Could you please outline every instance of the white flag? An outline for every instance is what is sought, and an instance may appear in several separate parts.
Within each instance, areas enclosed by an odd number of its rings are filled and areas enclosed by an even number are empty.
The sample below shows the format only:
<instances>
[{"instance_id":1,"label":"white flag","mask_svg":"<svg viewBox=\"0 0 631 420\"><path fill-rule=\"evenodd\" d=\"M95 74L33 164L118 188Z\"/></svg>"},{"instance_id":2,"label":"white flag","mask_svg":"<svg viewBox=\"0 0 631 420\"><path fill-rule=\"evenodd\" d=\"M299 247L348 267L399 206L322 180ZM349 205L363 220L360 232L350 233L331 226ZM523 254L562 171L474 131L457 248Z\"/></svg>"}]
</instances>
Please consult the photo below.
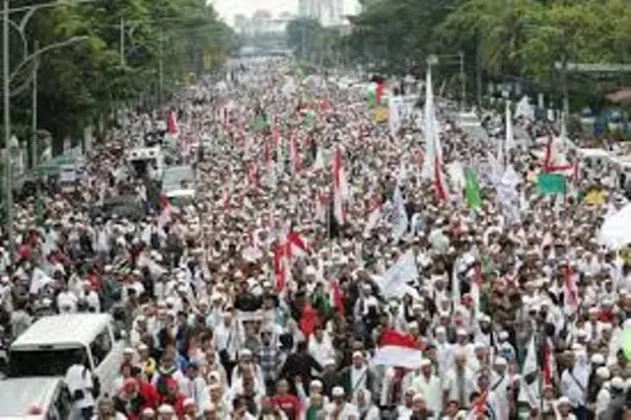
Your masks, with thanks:
<instances>
[{"instance_id":1,"label":"white flag","mask_svg":"<svg viewBox=\"0 0 631 420\"><path fill-rule=\"evenodd\" d=\"M415 258L412 250L408 250L405 254L400 257L396 264L389 268L376 283L385 297L401 297L406 294L409 294L413 297L418 297L417 291L406 283L416 280L418 276L418 271Z\"/></svg>"},{"instance_id":2,"label":"white flag","mask_svg":"<svg viewBox=\"0 0 631 420\"><path fill-rule=\"evenodd\" d=\"M540 392L539 385L539 381L536 379L529 384L524 377L537 374L538 370L537 358L535 342L535 335L533 334L530 339L529 345L528 345L526 358L523 365L519 396L517 401L529 403L531 407L537 407L539 403L539 396Z\"/></svg>"},{"instance_id":3,"label":"white flag","mask_svg":"<svg viewBox=\"0 0 631 420\"><path fill-rule=\"evenodd\" d=\"M401 238L408 228L409 223L405 207L405 201L400 190L399 186L397 186L394 193L393 200L393 210L391 222L392 224L392 234L395 239Z\"/></svg>"}]
</instances>

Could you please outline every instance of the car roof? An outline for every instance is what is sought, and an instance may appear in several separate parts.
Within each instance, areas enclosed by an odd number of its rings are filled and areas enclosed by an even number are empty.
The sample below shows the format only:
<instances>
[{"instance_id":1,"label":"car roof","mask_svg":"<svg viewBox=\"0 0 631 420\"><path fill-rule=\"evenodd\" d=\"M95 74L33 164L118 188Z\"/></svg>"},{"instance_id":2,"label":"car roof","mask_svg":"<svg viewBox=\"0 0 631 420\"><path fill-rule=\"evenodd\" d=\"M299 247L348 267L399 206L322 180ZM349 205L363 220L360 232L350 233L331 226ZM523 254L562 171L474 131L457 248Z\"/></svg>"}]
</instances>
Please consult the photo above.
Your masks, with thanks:
<instances>
[{"instance_id":1,"label":"car roof","mask_svg":"<svg viewBox=\"0 0 631 420\"><path fill-rule=\"evenodd\" d=\"M13 342L10 348L12 351L21 348L29 348L43 346L51 346L88 345L111 321L111 317L107 314L64 314L60 315L48 316L39 319Z\"/></svg>"},{"instance_id":2,"label":"car roof","mask_svg":"<svg viewBox=\"0 0 631 420\"><path fill-rule=\"evenodd\" d=\"M11 378L0 381L0 420L11 419L31 419L42 418L42 415L33 415L29 411L35 409L45 410L49 406L62 382L62 378L44 377L29 377L25 378Z\"/></svg>"}]
</instances>

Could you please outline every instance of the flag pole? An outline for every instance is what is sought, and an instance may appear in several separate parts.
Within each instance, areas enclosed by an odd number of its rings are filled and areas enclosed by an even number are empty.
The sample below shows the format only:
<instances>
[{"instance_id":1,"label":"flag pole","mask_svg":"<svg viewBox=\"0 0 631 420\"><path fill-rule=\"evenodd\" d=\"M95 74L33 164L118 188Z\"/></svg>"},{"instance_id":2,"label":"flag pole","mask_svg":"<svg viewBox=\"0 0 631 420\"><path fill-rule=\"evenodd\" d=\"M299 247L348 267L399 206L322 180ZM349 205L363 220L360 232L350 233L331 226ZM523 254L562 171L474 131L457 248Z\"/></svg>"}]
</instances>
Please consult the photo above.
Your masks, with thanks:
<instances>
[{"instance_id":1,"label":"flag pole","mask_svg":"<svg viewBox=\"0 0 631 420\"><path fill-rule=\"evenodd\" d=\"M544 394L543 385L544 385L542 364L544 363L544 347L545 333L544 329L546 325L542 323L538 329L539 340L538 347L538 355L537 359L539 376L538 374L539 400L539 415L541 418L543 411L544 403L543 392ZM538 361L541 360L541 363Z\"/></svg>"}]
</instances>

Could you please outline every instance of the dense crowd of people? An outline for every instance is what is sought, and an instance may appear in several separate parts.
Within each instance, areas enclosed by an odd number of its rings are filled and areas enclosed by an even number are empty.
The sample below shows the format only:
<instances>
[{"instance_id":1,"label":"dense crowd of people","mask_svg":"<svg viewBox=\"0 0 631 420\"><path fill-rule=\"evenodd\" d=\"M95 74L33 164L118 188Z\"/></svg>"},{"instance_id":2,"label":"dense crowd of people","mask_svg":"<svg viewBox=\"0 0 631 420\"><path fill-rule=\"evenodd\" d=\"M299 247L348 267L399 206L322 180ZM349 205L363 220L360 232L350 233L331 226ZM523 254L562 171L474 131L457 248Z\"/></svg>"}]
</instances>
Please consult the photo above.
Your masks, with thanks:
<instances>
[{"instance_id":1,"label":"dense crowd of people","mask_svg":"<svg viewBox=\"0 0 631 420\"><path fill-rule=\"evenodd\" d=\"M447 196L436 193L435 177L422 175L427 151L422 118L399 117L398 126L375 123L364 89L318 76L302 77L289 60L242 66L228 81L201 82L184 92L166 109L150 115L128 112L89 155L79 183L47 192L43 225L36 220L36 199L30 198L15 204L15 238L4 236L0 256L0 296L8 327L15 338L47 307L51 313L111 312L128 331L129 342L113 391L77 408L77 418L146 420L153 419L273 419L284 420L469 419L552 419L557 420L622 419L627 410L630 370L620 341L631 314L630 266L626 251L601 247L596 238L605 215L626 203L607 167L582 169L568 178L568 195L542 196L535 183L544 165L525 149L509 149L503 166L493 157L500 139L474 137L450 118L448 102L437 108L441 144ZM195 200L179 207L151 197L152 186L161 175L153 170L139 178L120 157L174 114L167 137L175 143L172 161L192 164L196 170ZM135 194L148 213L137 220L95 213L92 208L113 196ZM394 335L420 356L418 363L377 357ZM472 169L480 183L480 205L473 209L453 165ZM596 183L608 191L604 205L588 205L581 198L586 187ZM394 282L390 269L411 260L416 274L404 285ZM16 263L11 265L7 252L10 239L17 245ZM514 197L500 187L508 178ZM401 202L406 215L396 215Z\"/></svg>"}]
</instances>

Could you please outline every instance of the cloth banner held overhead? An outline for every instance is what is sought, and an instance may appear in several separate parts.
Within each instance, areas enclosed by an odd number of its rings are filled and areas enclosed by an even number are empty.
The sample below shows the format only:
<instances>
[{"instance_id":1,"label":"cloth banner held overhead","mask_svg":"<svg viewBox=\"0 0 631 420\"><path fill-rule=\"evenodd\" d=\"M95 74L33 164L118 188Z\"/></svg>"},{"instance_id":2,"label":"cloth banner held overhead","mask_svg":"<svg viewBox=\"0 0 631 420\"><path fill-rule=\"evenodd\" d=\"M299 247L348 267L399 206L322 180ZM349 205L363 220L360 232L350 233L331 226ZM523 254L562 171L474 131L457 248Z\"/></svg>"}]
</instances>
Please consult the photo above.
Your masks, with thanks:
<instances>
[{"instance_id":1,"label":"cloth banner held overhead","mask_svg":"<svg viewBox=\"0 0 631 420\"><path fill-rule=\"evenodd\" d=\"M385 107L377 107L377 108L373 110L373 121L378 124L380 124L384 123L388 121L389 112L389 108Z\"/></svg>"},{"instance_id":2,"label":"cloth banner held overhead","mask_svg":"<svg viewBox=\"0 0 631 420\"><path fill-rule=\"evenodd\" d=\"M423 355L421 345L413 336L401 333L391 329L383 332L373 358L371 360L371 364L375 366L385 366L398 367L410 369L419 369L423 360Z\"/></svg>"},{"instance_id":3,"label":"cloth banner held overhead","mask_svg":"<svg viewBox=\"0 0 631 420\"><path fill-rule=\"evenodd\" d=\"M566 191L566 181L565 176L560 174L550 173L542 173L538 175L537 184L537 188L539 193L545 195L553 195L564 194Z\"/></svg>"},{"instance_id":4,"label":"cloth banner held overhead","mask_svg":"<svg viewBox=\"0 0 631 420\"><path fill-rule=\"evenodd\" d=\"M410 250L400 257L396 264L389 268L377 282L377 285L380 289L383 295L387 297L401 297L408 294L414 297L418 297L417 290L407 284L409 282L418 279L418 271L415 259L411 249Z\"/></svg>"}]
</instances>

